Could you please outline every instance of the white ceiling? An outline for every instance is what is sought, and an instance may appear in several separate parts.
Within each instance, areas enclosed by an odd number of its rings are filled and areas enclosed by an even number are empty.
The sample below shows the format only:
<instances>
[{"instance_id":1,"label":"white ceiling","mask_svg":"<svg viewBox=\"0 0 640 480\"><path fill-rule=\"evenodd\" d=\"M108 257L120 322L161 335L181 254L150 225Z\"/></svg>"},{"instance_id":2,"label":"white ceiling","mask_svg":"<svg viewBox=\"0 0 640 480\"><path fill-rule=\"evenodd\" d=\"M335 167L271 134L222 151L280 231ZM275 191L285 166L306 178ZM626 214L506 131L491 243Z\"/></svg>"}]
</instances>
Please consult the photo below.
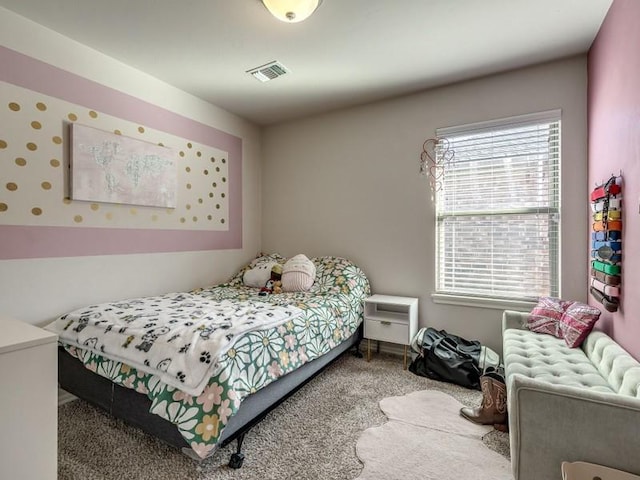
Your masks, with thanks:
<instances>
[{"instance_id":1,"label":"white ceiling","mask_svg":"<svg viewBox=\"0 0 640 480\"><path fill-rule=\"evenodd\" d=\"M258 0L0 0L4 7L258 124L266 125L328 110L362 103L585 52L591 44L613 0L325 0L311 18L301 23L286 24L273 18ZM291 73L266 83L260 83L245 71L276 59L290 69Z\"/></svg>"}]
</instances>

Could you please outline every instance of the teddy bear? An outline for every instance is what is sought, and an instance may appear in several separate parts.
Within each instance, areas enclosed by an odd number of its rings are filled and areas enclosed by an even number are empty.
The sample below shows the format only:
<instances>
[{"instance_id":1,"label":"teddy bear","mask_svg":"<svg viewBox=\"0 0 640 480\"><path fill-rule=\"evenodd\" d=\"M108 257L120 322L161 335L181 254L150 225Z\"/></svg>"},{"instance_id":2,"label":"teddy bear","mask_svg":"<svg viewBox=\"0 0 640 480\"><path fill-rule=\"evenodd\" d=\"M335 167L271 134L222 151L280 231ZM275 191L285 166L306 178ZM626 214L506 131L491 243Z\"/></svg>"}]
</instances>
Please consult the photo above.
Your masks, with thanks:
<instances>
[{"instance_id":1,"label":"teddy bear","mask_svg":"<svg viewBox=\"0 0 640 480\"><path fill-rule=\"evenodd\" d=\"M277 287L281 292L281 287L282 265L276 263L271 269L270 277L265 284L260 290L259 295L264 296L273 293L277 283Z\"/></svg>"}]
</instances>

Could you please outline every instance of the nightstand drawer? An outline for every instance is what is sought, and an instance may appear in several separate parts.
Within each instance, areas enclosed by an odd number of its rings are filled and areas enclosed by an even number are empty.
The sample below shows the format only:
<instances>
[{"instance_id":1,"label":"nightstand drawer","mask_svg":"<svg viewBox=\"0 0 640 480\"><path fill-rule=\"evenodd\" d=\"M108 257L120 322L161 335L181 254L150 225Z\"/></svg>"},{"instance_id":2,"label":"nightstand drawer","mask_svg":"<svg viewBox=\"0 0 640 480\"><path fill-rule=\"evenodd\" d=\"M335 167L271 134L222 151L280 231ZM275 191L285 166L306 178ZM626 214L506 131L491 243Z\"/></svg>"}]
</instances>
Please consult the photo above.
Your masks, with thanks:
<instances>
[{"instance_id":1,"label":"nightstand drawer","mask_svg":"<svg viewBox=\"0 0 640 480\"><path fill-rule=\"evenodd\" d=\"M409 327L408 323L400 323L381 320L365 319L364 326L364 337L368 339L395 343L403 345L407 345L410 343L409 332Z\"/></svg>"}]
</instances>

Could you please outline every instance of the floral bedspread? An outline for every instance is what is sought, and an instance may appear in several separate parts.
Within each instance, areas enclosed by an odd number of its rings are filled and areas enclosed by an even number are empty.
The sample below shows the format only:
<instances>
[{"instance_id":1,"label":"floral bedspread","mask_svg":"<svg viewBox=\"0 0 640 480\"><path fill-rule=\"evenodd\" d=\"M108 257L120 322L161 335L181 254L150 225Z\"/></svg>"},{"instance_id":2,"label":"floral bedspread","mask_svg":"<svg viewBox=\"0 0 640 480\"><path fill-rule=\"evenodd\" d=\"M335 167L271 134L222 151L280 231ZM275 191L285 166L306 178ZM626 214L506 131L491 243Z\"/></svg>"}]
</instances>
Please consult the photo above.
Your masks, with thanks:
<instances>
[{"instance_id":1,"label":"floral bedspread","mask_svg":"<svg viewBox=\"0 0 640 480\"><path fill-rule=\"evenodd\" d=\"M126 364L71 345L63 345L69 353L81 360L87 368L119 384L147 395L152 401L151 412L175 424L183 437L201 459L211 455L227 423L239 408L244 398L304 364L326 353L353 334L362 320L364 300L370 293L368 279L359 268L347 260L336 257L321 257L312 259L316 265L316 280L310 292L295 292L258 296L259 290L242 285L242 274L262 261L275 260L284 263L283 257L272 255L257 258L225 284L194 290L192 294L213 300L262 301L284 306L295 306L303 310L303 314L277 327L247 333L234 344L220 360L221 372L212 377L201 395L193 396L162 382L159 377L141 372Z\"/></svg>"}]
</instances>

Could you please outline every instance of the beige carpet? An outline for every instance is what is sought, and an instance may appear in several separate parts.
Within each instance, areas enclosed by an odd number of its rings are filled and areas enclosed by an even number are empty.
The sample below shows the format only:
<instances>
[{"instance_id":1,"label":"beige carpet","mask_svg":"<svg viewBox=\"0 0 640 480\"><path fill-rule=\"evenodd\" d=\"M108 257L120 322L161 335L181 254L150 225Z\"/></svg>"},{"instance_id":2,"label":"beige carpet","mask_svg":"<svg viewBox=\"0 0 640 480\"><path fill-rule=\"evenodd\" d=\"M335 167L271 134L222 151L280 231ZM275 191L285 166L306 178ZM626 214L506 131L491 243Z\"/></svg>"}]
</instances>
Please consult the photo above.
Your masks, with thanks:
<instances>
[{"instance_id":1,"label":"beige carpet","mask_svg":"<svg viewBox=\"0 0 640 480\"><path fill-rule=\"evenodd\" d=\"M359 439L356 447L357 455L365 466L358 480L371 480L401 478L405 480L461 480L465 479L484 480L512 480L509 460L487 448L481 439L492 431L492 427L476 425L459 416L459 410L463 405L448 394L438 391L424 390L401 396L386 398L380 401L380 408L390 420L384 425L367 429Z\"/></svg>"},{"instance_id":2,"label":"beige carpet","mask_svg":"<svg viewBox=\"0 0 640 480\"><path fill-rule=\"evenodd\" d=\"M59 464L58 479L63 480L220 480L231 479L254 480L272 479L321 480L351 480L357 477L363 468L355 449L359 436L369 427L382 425L388 420L379 408L380 399L426 389L443 391L468 405L477 405L481 397L479 392L417 376L402 369L402 358L388 355L373 355L371 362L346 354L270 414L246 436L243 449L246 456L244 466L238 471L227 466L230 454L235 450L235 443L220 450L210 459L200 464L138 430L79 400L59 407ZM508 435L493 431L482 439L495 450L508 455Z\"/></svg>"}]
</instances>

